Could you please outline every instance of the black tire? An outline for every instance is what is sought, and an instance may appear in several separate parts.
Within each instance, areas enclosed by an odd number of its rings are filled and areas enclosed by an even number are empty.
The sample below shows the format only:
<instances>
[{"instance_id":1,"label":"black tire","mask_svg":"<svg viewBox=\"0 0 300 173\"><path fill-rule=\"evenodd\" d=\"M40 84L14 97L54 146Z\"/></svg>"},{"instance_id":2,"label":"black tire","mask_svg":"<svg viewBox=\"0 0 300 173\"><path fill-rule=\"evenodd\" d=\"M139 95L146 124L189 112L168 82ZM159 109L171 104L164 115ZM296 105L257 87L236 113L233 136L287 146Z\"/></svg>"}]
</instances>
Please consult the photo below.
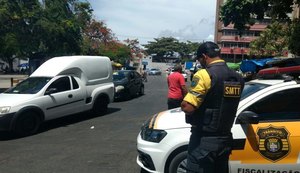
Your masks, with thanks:
<instances>
[{"instance_id":1,"label":"black tire","mask_svg":"<svg viewBox=\"0 0 300 173\"><path fill-rule=\"evenodd\" d=\"M171 161L169 167L169 173L186 173L187 156L187 151L185 151L178 153Z\"/></svg>"},{"instance_id":2,"label":"black tire","mask_svg":"<svg viewBox=\"0 0 300 173\"><path fill-rule=\"evenodd\" d=\"M141 86L139 91L139 95L144 95L144 86Z\"/></svg>"},{"instance_id":3,"label":"black tire","mask_svg":"<svg viewBox=\"0 0 300 173\"><path fill-rule=\"evenodd\" d=\"M107 113L108 107L108 102L106 98L104 97L98 97L95 101L93 105L93 113L95 113L97 115L102 115L106 113Z\"/></svg>"},{"instance_id":4,"label":"black tire","mask_svg":"<svg viewBox=\"0 0 300 173\"><path fill-rule=\"evenodd\" d=\"M15 122L13 131L16 135L21 136L27 136L35 134L38 130L40 126L41 122L41 118L40 117L36 112L29 111L23 113L18 116Z\"/></svg>"}]
</instances>

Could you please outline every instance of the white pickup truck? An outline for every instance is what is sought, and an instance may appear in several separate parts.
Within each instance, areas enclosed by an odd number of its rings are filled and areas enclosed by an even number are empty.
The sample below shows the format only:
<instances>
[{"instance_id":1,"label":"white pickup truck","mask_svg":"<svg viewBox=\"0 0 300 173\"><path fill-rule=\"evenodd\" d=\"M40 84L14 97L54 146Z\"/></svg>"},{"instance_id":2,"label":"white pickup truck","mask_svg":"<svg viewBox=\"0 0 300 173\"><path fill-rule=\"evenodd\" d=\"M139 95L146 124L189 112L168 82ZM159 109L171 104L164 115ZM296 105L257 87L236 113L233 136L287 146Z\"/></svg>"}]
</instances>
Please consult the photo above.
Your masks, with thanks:
<instances>
[{"instance_id":1,"label":"white pickup truck","mask_svg":"<svg viewBox=\"0 0 300 173\"><path fill-rule=\"evenodd\" d=\"M0 94L0 131L12 131L19 135L30 135L36 133L42 122L53 119L81 112L89 110L93 110L95 114L105 113L109 103L113 101L114 95L114 85L112 79L112 71L111 62L108 57L92 56L65 56L52 58L44 63L26 79L15 86Z\"/></svg>"}]
</instances>

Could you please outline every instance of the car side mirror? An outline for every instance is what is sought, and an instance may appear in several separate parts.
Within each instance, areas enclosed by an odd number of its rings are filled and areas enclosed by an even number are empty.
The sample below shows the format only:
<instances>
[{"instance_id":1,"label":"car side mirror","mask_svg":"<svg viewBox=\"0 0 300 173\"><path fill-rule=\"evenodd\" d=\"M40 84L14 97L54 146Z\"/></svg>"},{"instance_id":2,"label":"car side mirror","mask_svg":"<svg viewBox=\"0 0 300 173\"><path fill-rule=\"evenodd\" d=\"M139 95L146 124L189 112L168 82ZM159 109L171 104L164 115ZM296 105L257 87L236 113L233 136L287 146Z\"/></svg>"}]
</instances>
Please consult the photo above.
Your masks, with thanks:
<instances>
[{"instance_id":1,"label":"car side mirror","mask_svg":"<svg viewBox=\"0 0 300 173\"><path fill-rule=\"evenodd\" d=\"M259 116L255 113L251 111L243 111L245 112L240 113L237 118L237 122L235 123L240 124L258 124L259 122Z\"/></svg>"},{"instance_id":2,"label":"car side mirror","mask_svg":"<svg viewBox=\"0 0 300 173\"><path fill-rule=\"evenodd\" d=\"M57 88L49 88L49 89L45 91L45 95L50 95L57 92Z\"/></svg>"}]
</instances>

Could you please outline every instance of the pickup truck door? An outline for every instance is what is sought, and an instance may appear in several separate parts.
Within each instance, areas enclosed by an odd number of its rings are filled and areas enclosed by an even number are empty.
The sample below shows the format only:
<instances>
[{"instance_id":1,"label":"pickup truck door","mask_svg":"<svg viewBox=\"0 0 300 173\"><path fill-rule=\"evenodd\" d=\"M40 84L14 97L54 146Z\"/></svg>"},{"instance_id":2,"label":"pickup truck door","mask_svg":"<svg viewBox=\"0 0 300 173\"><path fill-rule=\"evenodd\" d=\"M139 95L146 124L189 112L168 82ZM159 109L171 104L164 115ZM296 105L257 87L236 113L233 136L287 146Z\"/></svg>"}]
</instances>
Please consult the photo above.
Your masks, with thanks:
<instances>
[{"instance_id":1,"label":"pickup truck door","mask_svg":"<svg viewBox=\"0 0 300 173\"><path fill-rule=\"evenodd\" d=\"M300 92L299 88L296 89L289 89L272 94L256 102L245 110L258 114L259 124L241 124L247 139L239 139L239 143L243 145L239 149L233 150L230 159L231 160L230 165L231 173L252 173L281 172L279 173L287 172L300 172L300 134L299 130L300 122Z\"/></svg>"},{"instance_id":2,"label":"pickup truck door","mask_svg":"<svg viewBox=\"0 0 300 173\"><path fill-rule=\"evenodd\" d=\"M74 77L69 76L66 76L59 78L52 83L46 90L45 94L46 98L45 107L45 118L47 119L51 119L60 117L84 111L83 106L85 105L85 101L84 96L86 93L82 87L77 82L74 78Z\"/></svg>"}]
</instances>

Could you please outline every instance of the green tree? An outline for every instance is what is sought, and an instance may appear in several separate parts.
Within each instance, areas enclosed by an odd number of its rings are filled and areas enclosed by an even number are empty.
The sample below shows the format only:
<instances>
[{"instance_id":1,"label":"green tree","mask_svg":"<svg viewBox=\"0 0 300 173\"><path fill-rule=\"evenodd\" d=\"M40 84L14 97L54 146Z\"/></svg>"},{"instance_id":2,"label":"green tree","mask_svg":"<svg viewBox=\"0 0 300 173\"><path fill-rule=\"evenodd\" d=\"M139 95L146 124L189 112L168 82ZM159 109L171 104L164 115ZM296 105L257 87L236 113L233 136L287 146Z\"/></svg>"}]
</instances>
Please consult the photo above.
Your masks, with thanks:
<instances>
[{"instance_id":1,"label":"green tree","mask_svg":"<svg viewBox=\"0 0 300 173\"><path fill-rule=\"evenodd\" d=\"M256 20L262 20L266 16L270 17L273 21L277 21L290 24L291 20L288 14L290 14L293 10L294 5L299 6L300 4L300 0L237 0L227 0L221 8L220 13L220 19L224 24L226 26L232 23L237 30L241 31L247 29L254 24ZM300 43L296 40L299 40L298 25L300 25L299 20L295 20L291 26L290 40L288 48L293 53L300 56Z\"/></svg>"},{"instance_id":2,"label":"green tree","mask_svg":"<svg viewBox=\"0 0 300 173\"><path fill-rule=\"evenodd\" d=\"M183 44L182 49L181 55L185 58L189 59L192 56L194 56L197 50L201 43L197 42L186 41L188 42L184 43L180 43Z\"/></svg>"},{"instance_id":3,"label":"green tree","mask_svg":"<svg viewBox=\"0 0 300 173\"><path fill-rule=\"evenodd\" d=\"M278 22L275 22L270 25L261 33L260 37L259 37L250 43L250 55L255 55L261 57L282 56L284 51L288 51L289 33L290 33L289 28L287 24L283 24Z\"/></svg>"},{"instance_id":4,"label":"green tree","mask_svg":"<svg viewBox=\"0 0 300 173\"><path fill-rule=\"evenodd\" d=\"M109 29L103 21L97 21L94 19L92 19L91 22L88 22L85 27L83 33L83 37L82 52L83 54L92 55L100 55L100 47L101 45L105 46L106 45L110 42L114 40L114 37L112 32L111 29Z\"/></svg>"},{"instance_id":5,"label":"green tree","mask_svg":"<svg viewBox=\"0 0 300 173\"><path fill-rule=\"evenodd\" d=\"M243 30L249 28L249 26L254 24L256 20L262 20L266 16L270 17L274 20L285 21L290 21L288 14L292 12L293 8L294 0L227 0L222 6L220 12L220 19L224 24L226 26L232 23L237 30ZM295 3L299 5L300 0L295 0Z\"/></svg>"},{"instance_id":6,"label":"green tree","mask_svg":"<svg viewBox=\"0 0 300 173\"><path fill-rule=\"evenodd\" d=\"M180 45L178 40L172 37L164 37L160 38L156 38L154 40L156 41L147 42L149 43L143 46L146 48L146 52L149 54L155 54L159 57L163 57L165 55L173 55L174 52L178 52Z\"/></svg>"},{"instance_id":7,"label":"green tree","mask_svg":"<svg viewBox=\"0 0 300 173\"><path fill-rule=\"evenodd\" d=\"M89 19L91 10L89 3L83 3L78 0L67 0L63 1L57 0L43 0L42 5L39 0L22 0L18 1L0 0L0 22L1 26L0 31L0 55L3 60L9 63L10 70L12 67L12 63L15 58L27 57L31 58L38 54L42 53L47 56L62 55L80 53L81 37L81 31L85 21Z\"/></svg>"},{"instance_id":8,"label":"green tree","mask_svg":"<svg viewBox=\"0 0 300 173\"><path fill-rule=\"evenodd\" d=\"M9 64L9 71L12 72L12 66L14 59L19 58L25 56L27 52L34 51L34 47L37 45L35 41L34 28L34 24L39 18L40 10L40 4L37 0L19 1L0 0L0 26L1 24L0 33L0 58Z\"/></svg>"},{"instance_id":9,"label":"green tree","mask_svg":"<svg viewBox=\"0 0 300 173\"><path fill-rule=\"evenodd\" d=\"M299 19L294 21L291 28L292 28L291 36L289 42L289 48L291 52L292 53L296 55L300 55L300 41L299 43L300 37L300 23Z\"/></svg>"},{"instance_id":10,"label":"green tree","mask_svg":"<svg viewBox=\"0 0 300 173\"><path fill-rule=\"evenodd\" d=\"M138 39L132 39L134 40L127 39L125 40L124 41L130 49L131 53L131 58L136 57L142 58L143 56L144 51L143 50L140 45Z\"/></svg>"},{"instance_id":11,"label":"green tree","mask_svg":"<svg viewBox=\"0 0 300 173\"><path fill-rule=\"evenodd\" d=\"M112 61L122 63L120 64L125 64L128 59L130 59L131 55L131 52L130 47L127 46L127 45L120 43L116 41L111 41L105 44L100 44L100 55L104 56L108 56Z\"/></svg>"},{"instance_id":12,"label":"green tree","mask_svg":"<svg viewBox=\"0 0 300 173\"><path fill-rule=\"evenodd\" d=\"M40 50L46 53L46 55L51 56L56 56L74 54L79 54L81 50L80 48L82 41L81 29L83 25L81 18L77 18L75 12L79 11L74 10L76 1L72 0L60 1L62 0L45 0L43 15L35 26L38 28L40 34L39 34L41 42L43 46L44 50Z\"/></svg>"},{"instance_id":13,"label":"green tree","mask_svg":"<svg viewBox=\"0 0 300 173\"><path fill-rule=\"evenodd\" d=\"M156 38L154 42L150 42L143 46L146 48L146 52L149 54L155 54L159 57L163 57L165 55L170 55L172 56L174 52L178 52L185 60L189 59L192 54L194 54L200 44L200 43L188 41L186 42L180 42L176 39L172 37L166 37L168 38L163 37L161 38Z\"/></svg>"}]
</instances>

